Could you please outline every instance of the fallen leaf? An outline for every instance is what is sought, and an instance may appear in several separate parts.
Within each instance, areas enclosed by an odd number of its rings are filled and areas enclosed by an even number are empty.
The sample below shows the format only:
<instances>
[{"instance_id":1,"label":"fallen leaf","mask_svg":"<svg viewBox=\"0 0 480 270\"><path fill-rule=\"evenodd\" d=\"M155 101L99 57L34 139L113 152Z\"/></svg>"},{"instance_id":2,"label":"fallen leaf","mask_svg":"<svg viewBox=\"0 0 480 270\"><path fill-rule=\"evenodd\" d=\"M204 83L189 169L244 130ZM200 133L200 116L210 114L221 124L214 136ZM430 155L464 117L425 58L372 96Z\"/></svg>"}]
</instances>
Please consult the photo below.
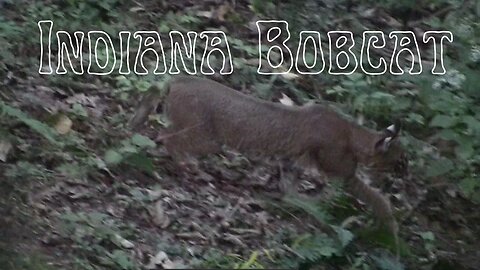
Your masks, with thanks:
<instances>
[{"instance_id":1,"label":"fallen leaf","mask_svg":"<svg viewBox=\"0 0 480 270\"><path fill-rule=\"evenodd\" d=\"M71 130L73 123L66 115L61 115L56 123L54 127L57 132L62 135L66 134Z\"/></svg>"},{"instance_id":2,"label":"fallen leaf","mask_svg":"<svg viewBox=\"0 0 480 270\"><path fill-rule=\"evenodd\" d=\"M114 150L107 150L106 154L105 152L105 157L104 157L106 165L107 164L112 164L114 165L119 163L123 160L123 156L121 154Z\"/></svg>"},{"instance_id":3,"label":"fallen leaf","mask_svg":"<svg viewBox=\"0 0 480 270\"><path fill-rule=\"evenodd\" d=\"M0 140L0 161L5 162L6 162L7 156L12 147L12 144L8 141L4 140Z\"/></svg>"},{"instance_id":4,"label":"fallen leaf","mask_svg":"<svg viewBox=\"0 0 480 270\"><path fill-rule=\"evenodd\" d=\"M168 192L164 190L159 188L159 189L152 190L148 189L147 190L148 195L151 201L155 201L161 198L161 196L167 194L165 193L169 193Z\"/></svg>"},{"instance_id":5,"label":"fallen leaf","mask_svg":"<svg viewBox=\"0 0 480 270\"><path fill-rule=\"evenodd\" d=\"M83 93L79 93L81 94L76 94L66 99L66 103L71 105L78 104L85 106L92 107L92 108L96 107L97 100L101 99L97 96L88 96Z\"/></svg>"},{"instance_id":6,"label":"fallen leaf","mask_svg":"<svg viewBox=\"0 0 480 270\"><path fill-rule=\"evenodd\" d=\"M154 141L147 137L139 134L134 134L132 138L131 139L132 143L140 147L155 147L156 145Z\"/></svg>"},{"instance_id":7,"label":"fallen leaf","mask_svg":"<svg viewBox=\"0 0 480 270\"><path fill-rule=\"evenodd\" d=\"M131 9L129 11L134 13L138 12L145 11L144 7L138 6L136 7L129 8Z\"/></svg>"},{"instance_id":8,"label":"fallen leaf","mask_svg":"<svg viewBox=\"0 0 480 270\"><path fill-rule=\"evenodd\" d=\"M213 17L213 12L211 11L200 11L196 12L196 15L200 17L202 17L209 18L209 19Z\"/></svg>"},{"instance_id":9,"label":"fallen leaf","mask_svg":"<svg viewBox=\"0 0 480 270\"><path fill-rule=\"evenodd\" d=\"M232 11L232 8L228 2L219 7L215 12L216 17L220 22L224 22L227 14Z\"/></svg>"},{"instance_id":10,"label":"fallen leaf","mask_svg":"<svg viewBox=\"0 0 480 270\"><path fill-rule=\"evenodd\" d=\"M153 218L153 221L156 225L161 227L162 228L166 228L170 224L170 220L166 213L165 213L162 201L157 201L153 210L150 211Z\"/></svg>"},{"instance_id":11,"label":"fallen leaf","mask_svg":"<svg viewBox=\"0 0 480 270\"><path fill-rule=\"evenodd\" d=\"M206 237L199 232L186 232L184 233L180 233L176 234L176 236L183 239L192 240L201 240L206 241L207 239Z\"/></svg>"},{"instance_id":12,"label":"fallen leaf","mask_svg":"<svg viewBox=\"0 0 480 270\"><path fill-rule=\"evenodd\" d=\"M67 192L69 197L70 198L74 200L89 198L91 195L91 191L86 188L80 187L70 187Z\"/></svg>"},{"instance_id":13,"label":"fallen leaf","mask_svg":"<svg viewBox=\"0 0 480 270\"><path fill-rule=\"evenodd\" d=\"M114 237L113 241L119 246L124 248L129 249L133 248L135 245L130 241L124 238L118 234L115 234Z\"/></svg>"},{"instance_id":14,"label":"fallen leaf","mask_svg":"<svg viewBox=\"0 0 480 270\"><path fill-rule=\"evenodd\" d=\"M299 77L300 76L294 73L288 72L286 73L282 73L281 76L286 79L289 80L293 80Z\"/></svg>"},{"instance_id":15,"label":"fallen leaf","mask_svg":"<svg viewBox=\"0 0 480 270\"><path fill-rule=\"evenodd\" d=\"M375 17L377 9L375 8L372 8L364 10L360 12L359 11L359 15L364 18L371 18Z\"/></svg>"},{"instance_id":16,"label":"fallen leaf","mask_svg":"<svg viewBox=\"0 0 480 270\"><path fill-rule=\"evenodd\" d=\"M246 244L241 241L240 237L229 233L224 233L223 236L224 240L233 244L243 247L247 247Z\"/></svg>"},{"instance_id":17,"label":"fallen leaf","mask_svg":"<svg viewBox=\"0 0 480 270\"><path fill-rule=\"evenodd\" d=\"M171 269L175 268L174 265L174 263L169 259L167 254L163 251L159 251L155 256L151 258L150 262L144 267L147 269L157 269L157 266L160 266L165 269Z\"/></svg>"}]
</instances>

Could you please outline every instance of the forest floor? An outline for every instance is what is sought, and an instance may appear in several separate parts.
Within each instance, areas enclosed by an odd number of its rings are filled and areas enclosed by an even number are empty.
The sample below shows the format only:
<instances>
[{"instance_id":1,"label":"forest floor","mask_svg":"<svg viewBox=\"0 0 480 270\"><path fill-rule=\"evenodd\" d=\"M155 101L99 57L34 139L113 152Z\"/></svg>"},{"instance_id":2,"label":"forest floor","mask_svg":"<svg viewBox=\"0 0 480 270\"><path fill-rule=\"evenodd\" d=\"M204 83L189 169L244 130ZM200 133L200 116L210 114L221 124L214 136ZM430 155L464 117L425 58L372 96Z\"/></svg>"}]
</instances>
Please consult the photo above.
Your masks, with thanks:
<instances>
[{"instance_id":1,"label":"forest floor","mask_svg":"<svg viewBox=\"0 0 480 270\"><path fill-rule=\"evenodd\" d=\"M401 257L396 261L391 237L375 227L366 207L343 192L340 184L328 181L318 174L307 172L296 174L289 168L281 168L275 159L249 159L232 151L200 160L200 173L192 174L179 171L161 143L154 143L158 128L159 116L139 134L134 134L125 126L141 93L130 89L142 86L142 78L79 76L74 77L42 76L29 65L38 61L38 49L18 44L18 61L14 63L2 62L0 137L0 175L4 175L0 191L0 264L5 269L150 269L195 267L226 268L296 267L322 269L480 269L480 217L477 204L466 198L455 184L440 176L429 182L414 173L407 180L386 175L377 181L400 213ZM185 21L199 29L221 28L236 35L233 44L245 51L244 64L255 57L248 54L256 45L256 35L251 23L260 17L249 1L235 1L220 5L209 1L178 1L169 4L147 1L142 4L131 4L127 17L133 21L129 26L158 27L154 18L138 15L162 14L162 20L178 23L167 25L172 29ZM267 86L270 79L254 79L256 65L239 71L239 75L214 79L249 94L255 94L253 87ZM382 8L371 8L379 17L373 21L368 13L354 13L335 7L339 14L336 23L352 20L352 16L366 24L385 20L387 25L394 19ZM326 92L332 82L314 82L310 79L298 78L288 81L290 95L296 88L313 95ZM277 187L280 177L293 177L302 179L301 193L312 199L282 197ZM22 7L9 2L2 22L15 22L29 18L16 12ZM327 235L322 229L326 223L334 228L337 235ZM283 86L275 84L268 99L273 100ZM327 3L320 7L319 14L326 14L334 7ZM37 7L38 17L48 11ZM90 3L92 10L105 11ZM314 84L315 90L304 90ZM333 14L327 17L335 22Z\"/></svg>"}]
</instances>

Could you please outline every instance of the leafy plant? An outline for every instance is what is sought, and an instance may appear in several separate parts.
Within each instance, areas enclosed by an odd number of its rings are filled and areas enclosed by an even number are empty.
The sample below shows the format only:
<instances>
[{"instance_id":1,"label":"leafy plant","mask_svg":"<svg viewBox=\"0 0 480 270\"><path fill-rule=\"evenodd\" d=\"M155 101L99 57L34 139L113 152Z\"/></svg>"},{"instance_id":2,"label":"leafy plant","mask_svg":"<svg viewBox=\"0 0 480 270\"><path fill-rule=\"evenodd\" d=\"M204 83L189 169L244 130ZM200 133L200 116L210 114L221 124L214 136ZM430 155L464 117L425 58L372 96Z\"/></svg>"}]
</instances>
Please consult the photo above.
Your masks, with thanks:
<instances>
[{"instance_id":1,"label":"leafy plant","mask_svg":"<svg viewBox=\"0 0 480 270\"><path fill-rule=\"evenodd\" d=\"M401 263L397 260L386 255L380 256L372 255L371 258L376 266L381 270L404 270L405 268L402 263Z\"/></svg>"},{"instance_id":2,"label":"leafy plant","mask_svg":"<svg viewBox=\"0 0 480 270\"><path fill-rule=\"evenodd\" d=\"M56 144L58 143L57 135L55 131L50 127L46 124L35 119L29 116L22 111L7 104L0 100L0 114L15 118L23 123L46 139L51 143Z\"/></svg>"},{"instance_id":3,"label":"leafy plant","mask_svg":"<svg viewBox=\"0 0 480 270\"><path fill-rule=\"evenodd\" d=\"M139 168L145 171L150 173L154 171L154 166L152 162L142 151L143 149L150 148L154 148L156 145L154 141L145 136L139 134L135 134L129 139L121 141L121 146L114 149L110 149L106 151L104 158L106 165L112 166L117 165L123 162Z\"/></svg>"},{"instance_id":4,"label":"leafy plant","mask_svg":"<svg viewBox=\"0 0 480 270\"><path fill-rule=\"evenodd\" d=\"M254 251L247 260L241 263L237 263L234 265L234 269L264 269L264 268L261 263L257 261L258 255L259 255L258 251Z\"/></svg>"},{"instance_id":5,"label":"leafy plant","mask_svg":"<svg viewBox=\"0 0 480 270\"><path fill-rule=\"evenodd\" d=\"M132 243L121 236L123 234L128 233L129 230L121 230L118 225L105 214L95 212L89 213L80 212L78 213L67 212L61 216L64 223L62 232L64 237L68 237L75 242L78 250L86 255L95 257L98 263L103 265L126 270L134 269L138 269L138 267L131 258L131 255L122 249L134 247ZM107 244L113 244L113 247Z\"/></svg>"},{"instance_id":6,"label":"leafy plant","mask_svg":"<svg viewBox=\"0 0 480 270\"><path fill-rule=\"evenodd\" d=\"M353 237L348 236L344 238L340 241L333 239L325 234L317 234L313 235L309 234L305 234L294 241L292 247L299 255L303 257L307 260L311 262L317 262L321 260L330 258L334 256L341 256L343 252L345 247L350 243Z\"/></svg>"}]
</instances>

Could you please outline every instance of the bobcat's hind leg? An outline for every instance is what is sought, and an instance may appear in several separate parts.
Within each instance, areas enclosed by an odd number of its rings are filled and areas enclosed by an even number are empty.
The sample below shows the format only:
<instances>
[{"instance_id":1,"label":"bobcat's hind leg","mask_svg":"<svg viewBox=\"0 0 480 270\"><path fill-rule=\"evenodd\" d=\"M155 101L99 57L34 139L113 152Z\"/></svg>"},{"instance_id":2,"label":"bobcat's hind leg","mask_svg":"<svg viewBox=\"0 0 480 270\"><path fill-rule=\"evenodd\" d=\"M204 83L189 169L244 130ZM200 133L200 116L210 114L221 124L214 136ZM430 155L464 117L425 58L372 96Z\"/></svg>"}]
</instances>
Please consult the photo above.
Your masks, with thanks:
<instances>
[{"instance_id":1,"label":"bobcat's hind leg","mask_svg":"<svg viewBox=\"0 0 480 270\"><path fill-rule=\"evenodd\" d=\"M308 200L312 199L317 200L321 198L321 195L316 195L312 196L301 193L299 193L298 188L301 181L301 177L307 173L315 173L315 177L309 177L317 187L321 184L325 184L324 182L317 179L320 175L316 175L321 172L315 169L314 157L312 152L306 152L294 160L288 158L284 158L280 160L280 177L279 188L281 192L286 195L290 195L296 197ZM288 172L286 172L286 168L288 168Z\"/></svg>"},{"instance_id":2,"label":"bobcat's hind leg","mask_svg":"<svg viewBox=\"0 0 480 270\"><path fill-rule=\"evenodd\" d=\"M194 174L198 174L199 170L199 167L197 158L210 154L221 152L221 145L214 140L210 139L208 135L203 129L193 129L191 130L185 129L178 131L170 130L167 135L164 135L164 144L169 154L170 154L181 170Z\"/></svg>"}]
</instances>

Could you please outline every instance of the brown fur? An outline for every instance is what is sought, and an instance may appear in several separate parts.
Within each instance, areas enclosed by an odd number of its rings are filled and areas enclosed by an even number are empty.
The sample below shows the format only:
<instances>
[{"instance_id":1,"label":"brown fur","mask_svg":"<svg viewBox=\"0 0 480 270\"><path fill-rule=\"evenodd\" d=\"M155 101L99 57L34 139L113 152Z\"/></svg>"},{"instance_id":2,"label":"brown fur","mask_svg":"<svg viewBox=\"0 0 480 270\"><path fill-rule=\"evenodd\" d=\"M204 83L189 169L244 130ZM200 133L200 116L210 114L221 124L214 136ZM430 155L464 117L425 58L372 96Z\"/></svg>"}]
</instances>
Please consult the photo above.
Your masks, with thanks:
<instances>
[{"instance_id":1,"label":"brown fur","mask_svg":"<svg viewBox=\"0 0 480 270\"><path fill-rule=\"evenodd\" d=\"M192 156L200 156L221 152L223 144L246 154L257 154L286 157L296 160L303 159L325 173L330 177L343 179L348 191L371 207L375 215L389 225L392 231L396 232L396 226L389 201L381 193L358 178L355 172L359 163L388 169L397 164L402 152L397 141L393 139L386 149L381 147L388 133L371 130L358 125L326 105L289 106L265 101L241 93L224 85L208 79L178 76L170 82L167 93L161 93L154 86L150 93L144 97L131 124L137 126L142 123L159 102L163 103L167 117L171 121L164 143L169 153L177 160L184 160Z\"/></svg>"}]
</instances>

